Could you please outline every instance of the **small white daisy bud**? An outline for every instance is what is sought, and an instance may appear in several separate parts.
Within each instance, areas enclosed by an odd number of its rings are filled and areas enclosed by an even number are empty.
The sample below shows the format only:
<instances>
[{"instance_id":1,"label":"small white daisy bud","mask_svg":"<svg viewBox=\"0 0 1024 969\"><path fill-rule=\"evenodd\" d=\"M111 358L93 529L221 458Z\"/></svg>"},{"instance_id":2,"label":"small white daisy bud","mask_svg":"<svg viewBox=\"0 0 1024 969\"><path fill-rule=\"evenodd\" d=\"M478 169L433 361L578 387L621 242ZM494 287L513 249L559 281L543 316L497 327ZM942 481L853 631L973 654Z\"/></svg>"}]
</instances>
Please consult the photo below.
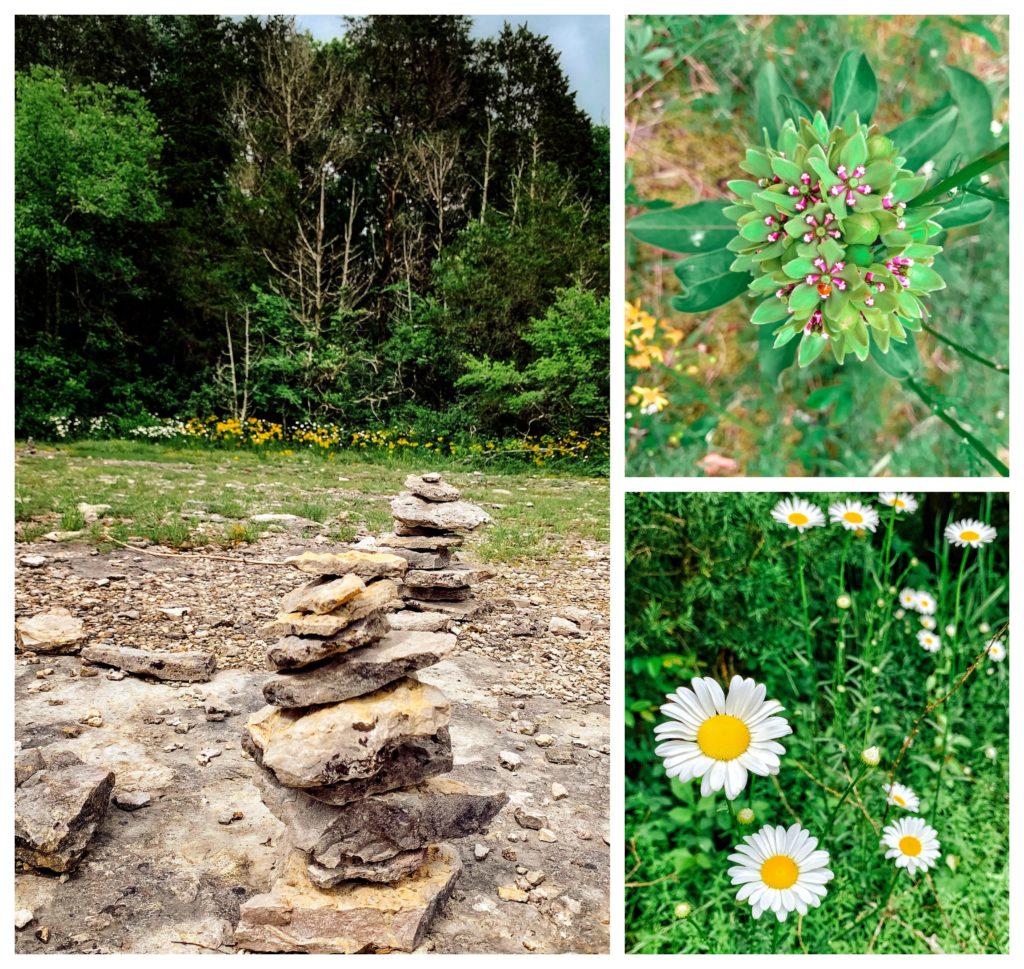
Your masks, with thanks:
<instances>
[{"instance_id":1,"label":"small white daisy bud","mask_svg":"<svg viewBox=\"0 0 1024 969\"><path fill-rule=\"evenodd\" d=\"M838 748L840 752L845 754L847 749L846 745L841 742L838 744Z\"/></svg>"},{"instance_id":2,"label":"small white daisy bud","mask_svg":"<svg viewBox=\"0 0 1024 969\"><path fill-rule=\"evenodd\" d=\"M872 638L870 642L872 646L877 646L878 643L877 638Z\"/></svg>"},{"instance_id":3,"label":"small white daisy bud","mask_svg":"<svg viewBox=\"0 0 1024 969\"><path fill-rule=\"evenodd\" d=\"M850 596L844 594L837 597L836 604L839 609L846 610L851 607L852 603Z\"/></svg>"},{"instance_id":4,"label":"small white daisy bud","mask_svg":"<svg viewBox=\"0 0 1024 969\"><path fill-rule=\"evenodd\" d=\"M676 918L683 919L688 918L692 911L692 908L690 904L686 902L680 902L675 906L674 913Z\"/></svg>"},{"instance_id":5,"label":"small white daisy bud","mask_svg":"<svg viewBox=\"0 0 1024 969\"><path fill-rule=\"evenodd\" d=\"M982 622L978 628L980 633L987 634L992 630L987 622Z\"/></svg>"},{"instance_id":6,"label":"small white daisy bud","mask_svg":"<svg viewBox=\"0 0 1024 969\"><path fill-rule=\"evenodd\" d=\"M997 752L996 748L992 746L985 747L984 753L987 758L991 760L995 760L997 756Z\"/></svg>"},{"instance_id":7,"label":"small white daisy bud","mask_svg":"<svg viewBox=\"0 0 1024 969\"><path fill-rule=\"evenodd\" d=\"M862 751L861 758L864 764L872 767L877 766L880 762L880 749L876 746L871 746Z\"/></svg>"},{"instance_id":8,"label":"small white daisy bud","mask_svg":"<svg viewBox=\"0 0 1024 969\"><path fill-rule=\"evenodd\" d=\"M884 608L886 603L884 599L880 597L876 601L876 606L880 609Z\"/></svg>"},{"instance_id":9,"label":"small white daisy bud","mask_svg":"<svg viewBox=\"0 0 1024 969\"><path fill-rule=\"evenodd\" d=\"M958 868L960 860L957 855L950 854L950 855L945 856L944 862L951 871L955 872Z\"/></svg>"},{"instance_id":10,"label":"small white daisy bud","mask_svg":"<svg viewBox=\"0 0 1024 969\"><path fill-rule=\"evenodd\" d=\"M956 633L956 627L951 624L945 627L945 632L947 636L951 638L955 637Z\"/></svg>"},{"instance_id":11,"label":"small white daisy bud","mask_svg":"<svg viewBox=\"0 0 1024 969\"><path fill-rule=\"evenodd\" d=\"M745 825L752 824L755 819L755 814L753 810L749 808L743 808L738 811L737 816L738 822Z\"/></svg>"},{"instance_id":12,"label":"small white daisy bud","mask_svg":"<svg viewBox=\"0 0 1024 969\"><path fill-rule=\"evenodd\" d=\"M992 676L994 672L994 668L991 667L987 668L986 673L988 676Z\"/></svg>"},{"instance_id":13,"label":"small white daisy bud","mask_svg":"<svg viewBox=\"0 0 1024 969\"><path fill-rule=\"evenodd\" d=\"M878 675L882 672L880 667L876 665L871 668L871 671L873 675Z\"/></svg>"},{"instance_id":14,"label":"small white daisy bud","mask_svg":"<svg viewBox=\"0 0 1024 969\"><path fill-rule=\"evenodd\" d=\"M915 557L913 557L910 562L911 567L915 567L919 565L919 560Z\"/></svg>"},{"instance_id":15,"label":"small white daisy bud","mask_svg":"<svg viewBox=\"0 0 1024 969\"><path fill-rule=\"evenodd\" d=\"M963 767L963 772L965 776L972 776L972 770L968 764Z\"/></svg>"},{"instance_id":16,"label":"small white daisy bud","mask_svg":"<svg viewBox=\"0 0 1024 969\"><path fill-rule=\"evenodd\" d=\"M901 620L905 617L906 613L903 609L897 609L894 615L897 620Z\"/></svg>"},{"instance_id":17,"label":"small white daisy bud","mask_svg":"<svg viewBox=\"0 0 1024 969\"><path fill-rule=\"evenodd\" d=\"M846 688L844 684L839 684L836 689L838 690L836 691L840 693L844 693L846 692Z\"/></svg>"},{"instance_id":18,"label":"small white daisy bud","mask_svg":"<svg viewBox=\"0 0 1024 969\"><path fill-rule=\"evenodd\" d=\"M890 585L888 588L888 593L893 596L897 594L898 589L894 586Z\"/></svg>"},{"instance_id":19,"label":"small white daisy bud","mask_svg":"<svg viewBox=\"0 0 1024 969\"><path fill-rule=\"evenodd\" d=\"M881 710L880 706L875 705L872 709L872 713L876 715L880 714Z\"/></svg>"}]
</instances>

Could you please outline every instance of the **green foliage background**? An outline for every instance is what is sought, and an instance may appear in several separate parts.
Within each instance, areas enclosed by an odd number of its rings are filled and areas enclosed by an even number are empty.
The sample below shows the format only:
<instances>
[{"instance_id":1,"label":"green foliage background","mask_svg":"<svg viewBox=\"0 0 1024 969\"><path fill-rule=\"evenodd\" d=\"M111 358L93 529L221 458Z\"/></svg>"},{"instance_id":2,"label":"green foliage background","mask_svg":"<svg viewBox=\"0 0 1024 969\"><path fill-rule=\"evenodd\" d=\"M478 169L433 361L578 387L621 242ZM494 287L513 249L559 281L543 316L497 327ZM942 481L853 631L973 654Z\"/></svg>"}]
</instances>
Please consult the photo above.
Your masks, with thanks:
<instances>
[{"instance_id":1,"label":"green foliage background","mask_svg":"<svg viewBox=\"0 0 1024 969\"><path fill-rule=\"evenodd\" d=\"M879 104L874 118L885 132L921 112L940 111L950 102L949 87L964 69L981 79L991 103L977 105L978 119L989 109L1004 123L1008 117L1008 35L1005 17L826 16L647 16L631 18L627 26L627 219L650 205L682 205L725 196L725 181L736 177L745 144L757 141L755 75L765 62L775 62L808 107L826 109L832 80L844 52L857 47L866 54L878 78ZM773 369L781 355L761 352L766 328L749 325L753 304L740 299L707 313L686 317L671 309L680 284L671 270L677 257L627 238L626 295L656 316L686 330L684 339L667 360L667 370L628 370L627 384L662 385L670 406L656 415L632 414L628 458L631 473L639 475L699 474L701 458L710 453L735 461L737 474L770 475L904 474L908 475L983 474L993 473L926 405L870 362L856 368L819 361L806 371ZM950 231L936 268L948 285L935 299L934 327L943 335L989 359L1008 365L1008 171L995 168L985 190L996 203L995 215L979 225ZM925 382L938 389L935 397L1006 461L1001 442L1008 440L1008 381L924 333L919 340ZM936 159L938 173L960 166L965 152L983 149L985 122L976 120L959 128Z\"/></svg>"},{"instance_id":2,"label":"green foliage background","mask_svg":"<svg viewBox=\"0 0 1024 969\"><path fill-rule=\"evenodd\" d=\"M423 435L585 434L608 424L608 133L579 110L555 48L541 34L508 26L496 37L473 39L471 17L349 17L344 37L320 44L284 16L17 16L16 21L16 431L45 437L53 431L49 418L108 416L130 426L146 416L251 416L277 422L323 421L354 429L407 428Z\"/></svg>"},{"instance_id":3,"label":"green foliage background","mask_svg":"<svg viewBox=\"0 0 1024 969\"><path fill-rule=\"evenodd\" d=\"M700 674L726 683L733 674L753 677L783 704L795 734L785 739L779 786L805 826L819 837L837 797L826 798L798 763L835 790L842 791L862 749L871 742L883 748L883 764L858 787L876 818L882 814L880 787L912 724L946 681L949 641L935 659L916 644L917 616L896 624L877 661L882 671L874 685L864 665L865 642L847 638L848 672L842 697L835 693L833 675L840 611L834 606L845 533L837 526L813 529L804 535L816 681L809 686L796 564L798 533L772 521L770 511L783 495L764 493L627 494L626 505L626 918L627 952L767 952L773 929L767 916L755 923L729 883L726 856L740 838L721 794L701 799L698 785L669 781L655 752L654 728L664 696ZM942 861L933 874L941 907L927 890L905 887L897 900L900 917L922 934L888 923L874 951L922 952L930 935L944 951L1006 952L1008 925L1008 662L984 662L961 693L926 719L896 778L922 796L922 813L938 830L944 854L958 858L955 871ZM1005 494L920 494L922 508L898 520L892 543L899 569L910 567L901 586L930 590L938 598L938 629L952 622L954 591L961 556L940 535L950 518L978 517L999 529L998 540L968 558L963 597L963 668L989 638L977 630L983 618L996 634L1008 617L1008 505ZM836 876L825 902L802 921L802 944L811 952L864 952L878 917L853 925L884 898L892 869L848 803L827 845ZM887 513L881 509L883 523L874 537L849 540L845 585L859 622L876 608L878 559ZM757 778L736 805L752 807L758 817L753 827L793 822L770 780ZM937 819L931 816L947 713L950 732ZM779 951L802 951L791 921L781 936ZM805 494L822 509L846 494ZM673 914L680 901L695 910L687 920ZM866 723L864 711L874 703L883 711Z\"/></svg>"}]
</instances>

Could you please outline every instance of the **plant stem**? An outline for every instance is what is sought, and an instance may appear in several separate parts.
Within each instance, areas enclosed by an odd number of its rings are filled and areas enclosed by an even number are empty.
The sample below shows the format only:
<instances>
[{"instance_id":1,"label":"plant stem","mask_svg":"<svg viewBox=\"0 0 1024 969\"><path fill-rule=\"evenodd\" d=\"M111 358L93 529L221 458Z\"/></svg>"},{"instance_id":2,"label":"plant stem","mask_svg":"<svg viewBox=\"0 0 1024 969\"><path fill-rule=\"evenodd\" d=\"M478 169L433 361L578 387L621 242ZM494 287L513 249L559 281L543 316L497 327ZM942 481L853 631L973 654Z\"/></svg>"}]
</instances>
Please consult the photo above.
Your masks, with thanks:
<instances>
[{"instance_id":1,"label":"plant stem","mask_svg":"<svg viewBox=\"0 0 1024 969\"><path fill-rule=\"evenodd\" d=\"M941 342L951 347L964 356L998 372L1009 375L1009 369L1008 365L997 363L979 355L973 351L945 336L926 323L922 322L921 328L932 335Z\"/></svg>"},{"instance_id":2,"label":"plant stem","mask_svg":"<svg viewBox=\"0 0 1024 969\"><path fill-rule=\"evenodd\" d=\"M921 384L912 378L907 378L905 382L937 416L941 420L955 432L978 454L983 458L1003 477L1009 476L1009 468L995 456L977 437L967 430L954 418L947 413Z\"/></svg>"},{"instance_id":3,"label":"plant stem","mask_svg":"<svg viewBox=\"0 0 1024 969\"><path fill-rule=\"evenodd\" d=\"M869 768L868 765L862 765L861 769L853 778L847 786L832 812L826 824L823 835L821 837L820 842L823 846L831 832L840 810L857 783L861 780Z\"/></svg>"},{"instance_id":4,"label":"plant stem","mask_svg":"<svg viewBox=\"0 0 1024 969\"><path fill-rule=\"evenodd\" d=\"M798 570L802 607L807 662L811 683L809 694L809 704L811 735L816 736L816 698L817 680L815 675L813 649L810 629L809 610L804 572L804 560L802 546L802 540L798 539L797 543L798 557ZM820 771L820 747L815 743L815 761Z\"/></svg>"},{"instance_id":5,"label":"plant stem","mask_svg":"<svg viewBox=\"0 0 1024 969\"><path fill-rule=\"evenodd\" d=\"M947 707L938 769L936 773L936 783L931 816L933 823L937 817L941 795L941 787L946 758L946 754L952 719L952 705ZM961 560L955 592L954 629L954 640L958 643L961 635L960 620L960 612L961 594L968 555L968 549L964 548ZM950 686L960 667L961 657L961 651L958 645L951 644L952 656Z\"/></svg>"},{"instance_id":6,"label":"plant stem","mask_svg":"<svg viewBox=\"0 0 1024 969\"><path fill-rule=\"evenodd\" d=\"M919 195L909 203L909 207L913 207L926 204L955 188L960 186L988 170L1008 160L1009 156L1009 142L965 166L951 176L938 182L935 186Z\"/></svg>"}]
</instances>

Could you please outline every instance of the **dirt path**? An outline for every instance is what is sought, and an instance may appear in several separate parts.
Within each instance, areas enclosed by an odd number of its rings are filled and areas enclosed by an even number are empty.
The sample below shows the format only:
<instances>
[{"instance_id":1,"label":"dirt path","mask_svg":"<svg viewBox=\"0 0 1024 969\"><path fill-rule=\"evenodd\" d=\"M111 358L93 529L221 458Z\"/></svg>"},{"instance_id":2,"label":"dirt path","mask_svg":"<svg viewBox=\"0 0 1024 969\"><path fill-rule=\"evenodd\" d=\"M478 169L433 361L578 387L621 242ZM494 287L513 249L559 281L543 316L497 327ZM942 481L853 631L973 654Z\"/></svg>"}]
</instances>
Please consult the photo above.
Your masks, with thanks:
<instances>
[{"instance_id":1,"label":"dirt path","mask_svg":"<svg viewBox=\"0 0 1024 969\"><path fill-rule=\"evenodd\" d=\"M18 618L61 605L85 621L88 642L166 649L201 648L216 653L219 671L212 682L182 688L133 678L80 677L78 656L16 658L16 738L25 748L54 742L116 772L119 788L149 791L153 803L131 814L112 806L85 860L68 881L24 872L16 877L17 907L33 910L35 921L16 936L19 952L230 952L239 903L270 887L283 828L262 804L253 782L256 769L237 743L246 714L261 705L263 643L254 633L274 613L280 596L296 584L294 571L191 557L157 558L133 549L101 554L88 546L45 543L17 547L16 610ZM510 802L485 834L458 845L465 867L456 892L423 945L444 952L605 951L608 944L608 556L606 546L578 542L563 560L505 568L478 592L493 611L461 626L458 654L421 675L444 689L453 702L452 733L458 776L509 791ZM324 544L322 535L287 529L267 535L252 551L265 559ZM496 891L526 870L545 872L545 879L526 904L499 899ZM559 840L545 844L515 821L516 807L544 816ZM581 627L581 636L569 637L548 633L550 618L568 615ZM552 764L532 732L554 735L567 763ZM205 720L203 704L214 699L238 712L219 722ZM498 766L498 751L518 751L523 764L514 774ZM92 710L101 712L103 727L81 726L78 721ZM196 755L215 748L223 751L203 767ZM175 607L189 610L179 620L159 611ZM33 554L46 560L35 568L19 564ZM554 800L551 783L564 785L568 796ZM35 928L50 927L48 944L37 939ZM483 859L476 858L475 841L491 849Z\"/></svg>"}]
</instances>

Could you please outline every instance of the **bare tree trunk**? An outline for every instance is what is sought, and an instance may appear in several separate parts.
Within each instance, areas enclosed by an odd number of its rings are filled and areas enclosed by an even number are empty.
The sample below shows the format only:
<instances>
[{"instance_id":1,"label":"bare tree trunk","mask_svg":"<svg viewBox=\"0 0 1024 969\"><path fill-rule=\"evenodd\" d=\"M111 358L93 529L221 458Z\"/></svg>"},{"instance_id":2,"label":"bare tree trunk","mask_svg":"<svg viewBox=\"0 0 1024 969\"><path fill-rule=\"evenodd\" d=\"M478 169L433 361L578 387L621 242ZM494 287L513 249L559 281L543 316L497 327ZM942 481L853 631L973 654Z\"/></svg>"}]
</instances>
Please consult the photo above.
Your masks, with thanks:
<instances>
[{"instance_id":1,"label":"bare tree trunk","mask_svg":"<svg viewBox=\"0 0 1024 969\"><path fill-rule=\"evenodd\" d=\"M482 193L481 206L479 219L480 225L484 224L485 220L488 202L488 193L490 178L490 166L493 143L493 124L492 119L488 117L486 137L484 141L485 150L484 161L484 167L482 181Z\"/></svg>"},{"instance_id":2,"label":"bare tree trunk","mask_svg":"<svg viewBox=\"0 0 1024 969\"><path fill-rule=\"evenodd\" d=\"M225 326L227 338L227 344L229 360L229 369L231 381L232 400L231 409L232 417L237 420L239 418L238 407L238 393L233 350L233 344L230 325L230 318L228 312L225 310Z\"/></svg>"}]
</instances>

